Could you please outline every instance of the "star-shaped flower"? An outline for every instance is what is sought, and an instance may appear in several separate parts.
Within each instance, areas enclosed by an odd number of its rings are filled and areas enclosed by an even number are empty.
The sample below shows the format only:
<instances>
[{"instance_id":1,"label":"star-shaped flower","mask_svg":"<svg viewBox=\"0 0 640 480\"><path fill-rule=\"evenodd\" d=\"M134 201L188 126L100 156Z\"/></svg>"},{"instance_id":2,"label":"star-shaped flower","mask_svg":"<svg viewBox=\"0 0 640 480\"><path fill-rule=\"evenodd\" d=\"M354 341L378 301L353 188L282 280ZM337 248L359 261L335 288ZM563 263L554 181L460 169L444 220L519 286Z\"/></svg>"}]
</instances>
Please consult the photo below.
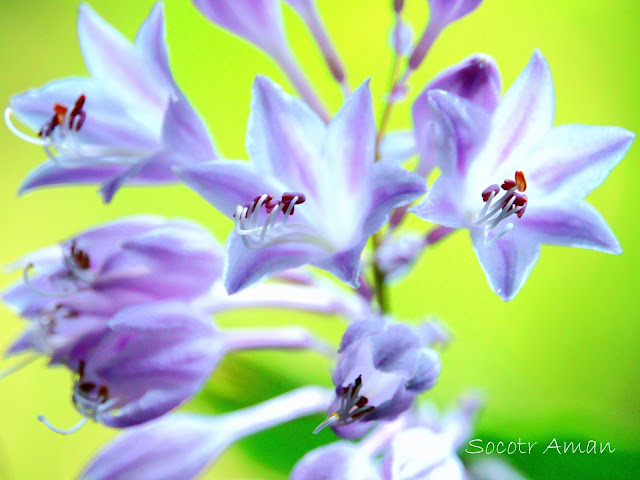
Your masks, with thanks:
<instances>
[{"instance_id":1,"label":"star-shaped flower","mask_svg":"<svg viewBox=\"0 0 640 480\"><path fill-rule=\"evenodd\" d=\"M566 125L553 127L554 97L551 75L546 61L540 52L536 50L527 66L495 108L482 107L453 93L437 90L428 93L431 112L435 116L436 128L425 130L436 153L441 174L421 203L412 210L421 218L448 227L469 229L474 249L492 289L504 300L511 300L522 287L539 256L541 244L573 246L617 254L621 252L619 243L601 215L584 200L585 196L602 183L614 166L623 158L634 138L634 134L622 128L580 125Z\"/></svg>"},{"instance_id":2,"label":"star-shaped flower","mask_svg":"<svg viewBox=\"0 0 640 480\"><path fill-rule=\"evenodd\" d=\"M181 169L177 172L187 184L235 221L235 228L227 240L224 279L228 292L233 293L280 271L305 264L310 264L328 271L354 287L358 280L361 253L369 237L383 225L392 209L415 199L424 193L425 183L419 176L389 162L375 162L375 128L371 96L367 81L355 91L328 126L303 102L287 94L265 77L257 77L253 87L253 98L246 143L251 162L231 161L216 161Z\"/></svg>"},{"instance_id":3,"label":"star-shaped flower","mask_svg":"<svg viewBox=\"0 0 640 480\"><path fill-rule=\"evenodd\" d=\"M51 82L39 89L30 90L12 98L5 114L7 125L20 138L43 147L50 161L44 163L31 172L20 188L20 194L44 186L63 184L100 184L102 197L108 203L123 183L153 184L175 182L172 166L216 158L209 136L200 120L176 85L169 66L165 38L162 3L157 3L140 28L133 44L104 20L86 4L79 6L78 33L81 50L91 78L71 77ZM17 129L12 120L14 115L27 126L37 132L37 136L28 135Z\"/></svg>"}]
</instances>

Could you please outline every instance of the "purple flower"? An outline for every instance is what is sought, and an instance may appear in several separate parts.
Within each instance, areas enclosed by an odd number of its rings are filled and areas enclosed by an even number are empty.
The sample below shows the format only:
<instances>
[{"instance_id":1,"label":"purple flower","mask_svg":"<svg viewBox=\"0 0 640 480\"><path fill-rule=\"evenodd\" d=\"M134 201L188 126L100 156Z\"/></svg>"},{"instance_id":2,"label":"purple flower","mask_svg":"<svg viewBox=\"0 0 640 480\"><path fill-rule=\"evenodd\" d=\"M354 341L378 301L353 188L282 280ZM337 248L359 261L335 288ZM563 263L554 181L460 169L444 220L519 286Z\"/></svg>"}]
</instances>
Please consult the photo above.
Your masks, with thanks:
<instances>
[{"instance_id":1,"label":"purple flower","mask_svg":"<svg viewBox=\"0 0 640 480\"><path fill-rule=\"evenodd\" d=\"M306 454L294 467L290 475L289 480L382 480L378 467L367 450L360 445L345 441L339 441L315 449Z\"/></svg>"},{"instance_id":2,"label":"purple flower","mask_svg":"<svg viewBox=\"0 0 640 480\"><path fill-rule=\"evenodd\" d=\"M212 463L233 443L245 437L282 423L323 410L330 399L331 392L317 387L304 387L252 407L213 417L191 414L174 414L157 421L129 429L96 456L80 476L83 480L123 480L128 479L163 480L191 480Z\"/></svg>"},{"instance_id":3,"label":"purple flower","mask_svg":"<svg viewBox=\"0 0 640 480\"><path fill-rule=\"evenodd\" d=\"M317 433L330 424L336 433L343 438L361 437L372 425L371 420L392 420L411 406L416 395L434 386L440 371L439 354L428 346L433 339L432 329L422 327L415 329L387 318L374 317L352 323L345 332L340 345L338 362L331 378L336 388L336 397L329 408L329 417L313 433Z\"/></svg>"},{"instance_id":4,"label":"purple flower","mask_svg":"<svg viewBox=\"0 0 640 480\"><path fill-rule=\"evenodd\" d=\"M419 176L386 162L375 162L375 127L368 81L356 90L327 127L304 103L288 95L266 78L258 77L254 83L252 107L246 142L251 162L219 161L182 169L178 173L186 183L235 221L235 228L226 242L225 286L230 294L283 270L307 264L327 270L350 285L357 286L360 264L360 255L369 237L383 225L392 209L415 199L424 192L424 181Z\"/></svg>"},{"instance_id":5,"label":"purple flower","mask_svg":"<svg viewBox=\"0 0 640 480\"><path fill-rule=\"evenodd\" d=\"M216 330L206 314L185 302L166 301L147 303L124 308L107 321L107 327L96 341L76 343L65 363L75 375L72 398L75 408L85 417L78 426L90 419L112 427L123 428L153 420L191 398L208 378L227 352L270 348L299 349L313 348L324 353L331 350L302 328L290 327L267 329L243 329L222 331ZM42 421L59 433L71 433L78 427L65 431L53 427L41 416Z\"/></svg>"},{"instance_id":6,"label":"purple flower","mask_svg":"<svg viewBox=\"0 0 640 480\"><path fill-rule=\"evenodd\" d=\"M170 167L216 159L210 139L199 118L176 86L169 67L165 40L162 4L158 2L140 28L133 44L100 17L86 4L79 6L78 31L81 50L91 78L73 77L55 81L37 89L13 97L5 114L7 125L20 138L43 147L50 160L34 170L20 187L20 194L47 185L99 183L104 201L108 202L123 183L154 184L177 181ZM11 115L39 134L35 137L22 133L12 124Z\"/></svg>"},{"instance_id":7,"label":"purple flower","mask_svg":"<svg viewBox=\"0 0 640 480\"><path fill-rule=\"evenodd\" d=\"M420 410L406 412L393 421L381 424L358 443L341 441L320 447L306 454L294 467L290 476L290 480L340 480L344 479L365 480L440 480L464 480L468 478L464 468L456 452L467 439L478 403L474 398L464 399L459 408L447 413L443 418L439 418L424 408ZM376 459L380 456L384 457L381 462Z\"/></svg>"},{"instance_id":8,"label":"purple flower","mask_svg":"<svg viewBox=\"0 0 640 480\"><path fill-rule=\"evenodd\" d=\"M30 320L30 326L11 348L8 353L34 350L51 357L52 363L64 362L75 343L99 336L109 318L124 307L149 301L173 299L189 301L206 294L222 273L222 257L219 246L207 231L193 223L154 216L134 216L109 223L83 232L55 247L50 247L25 257L17 263L25 268L24 282L19 282L4 293L3 299L20 315ZM37 275L31 276L33 266L39 271Z\"/></svg>"},{"instance_id":9,"label":"purple flower","mask_svg":"<svg viewBox=\"0 0 640 480\"><path fill-rule=\"evenodd\" d=\"M436 165L438 156L438 145L433 143L437 140L438 116L434 114L430 105L429 94L431 90L443 90L457 95L469 101L478 107L490 113L494 111L500 99L501 89L501 80L499 71L493 59L487 55L475 54L442 72L425 87L412 106L412 113L416 146L420 159L416 172L426 177Z\"/></svg>"},{"instance_id":10,"label":"purple flower","mask_svg":"<svg viewBox=\"0 0 640 480\"><path fill-rule=\"evenodd\" d=\"M420 40L416 46L409 60L409 69L414 70L420 65L434 42L441 32L450 24L475 10L483 0L428 0L430 15L428 24Z\"/></svg>"},{"instance_id":11,"label":"purple flower","mask_svg":"<svg viewBox=\"0 0 640 480\"><path fill-rule=\"evenodd\" d=\"M79 425L90 419L114 427L122 428L148 421L160 416L184 402L199 390L221 358L223 351L211 322L203 315L182 302L155 302L124 308L108 321L108 329L97 342L90 345L77 343L66 364L75 374L72 399L75 407L85 418Z\"/></svg>"},{"instance_id":12,"label":"purple flower","mask_svg":"<svg viewBox=\"0 0 640 480\"><path fill-rule=\"evenodd\" d=\"M472 101L444 91L432 91L428 94L432 115L437 119L432 138L436 151L441 174L423 200L412 211L423 219L448 227L469 229L474 249L492 289L504 300L511 300L522 287L539 256L541 243L586 248L616 254L621 252L619 243L601 215L582 199L603 182L613 167L623 158L635 137L632 133L618 127L571 125L553 127L554 103L553 86L548 65L540 52L536 51L525 69L494 109L483 108Z\"/></svg>"}]
</instances>

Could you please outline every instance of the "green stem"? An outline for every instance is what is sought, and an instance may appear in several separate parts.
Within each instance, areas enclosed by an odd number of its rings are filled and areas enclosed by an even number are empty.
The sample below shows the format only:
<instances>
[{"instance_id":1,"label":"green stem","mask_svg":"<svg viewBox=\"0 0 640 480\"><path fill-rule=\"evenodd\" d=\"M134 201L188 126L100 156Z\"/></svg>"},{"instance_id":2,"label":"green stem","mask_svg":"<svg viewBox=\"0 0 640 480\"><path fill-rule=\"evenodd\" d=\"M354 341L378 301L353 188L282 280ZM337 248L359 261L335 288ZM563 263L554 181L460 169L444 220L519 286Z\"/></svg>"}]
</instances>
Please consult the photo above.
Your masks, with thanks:
<instances>
[{"instance_id":1,"label":"green stem","mask_svg":"<svg viewBox=\"0 0 640 480\"><path fill-rule=\"evenodd\" d=\"M381 313L385 314L390 312L390 299L388 289L386 282L386 277L379 265L377 261L373 261L373 272L374 286L376 297ZM374 253L374 257L378 249L381 242L379 233L377 233L372 237Z\"/></svg>"},{"instance_id":2,"label":"green stem","mask_svg":"<svg viewBox=\"0 0 640 480\"><path fill-rule=\"evenodd\" d=\"M383 138L390 119L392 109L394 102L390 96L395 89L400 67L400 61L401 57L396 53L395 55L392 69L389 84L389 95L386 101L385 105L378 128L375 147L376 147L376 161L380 160L379 149L382 138Z\"/></svg>"}]
</instances>

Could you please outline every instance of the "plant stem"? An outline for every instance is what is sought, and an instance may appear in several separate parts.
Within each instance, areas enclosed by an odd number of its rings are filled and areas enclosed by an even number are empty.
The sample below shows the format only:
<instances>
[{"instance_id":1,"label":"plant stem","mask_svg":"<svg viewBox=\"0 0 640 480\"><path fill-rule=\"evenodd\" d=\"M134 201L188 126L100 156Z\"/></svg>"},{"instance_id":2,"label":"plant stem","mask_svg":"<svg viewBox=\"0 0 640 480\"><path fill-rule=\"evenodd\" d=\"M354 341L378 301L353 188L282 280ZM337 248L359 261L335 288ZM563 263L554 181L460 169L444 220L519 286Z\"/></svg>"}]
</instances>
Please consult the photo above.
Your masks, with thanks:
<instances>
[{"instance_id":1,"label":"plant stem","mask_svg":"<svg viewBox=\"0 0 640 480\"><path fill-rule=\"evenodd\" d=\"M373 267L374 287L376 293L376 297L381 313L385 314L390 312L390 301L385 273L384 273L375 259L372 266ZM374 257L378 249L381 242L379 231L372 237L374 253Z\"/></svg>"},{"instance_id":2,"label":"plant stem","mask_svg":"<svg viewBox=\"0 0 640 480\"><path fill-rule=\"evenodd\" d=\"M400 68L400 55L396 53L394 59L389 84L389 92L381 118L378 128L376 139L376 162L380 159L379 151L380 143L386 131L391 114L392 108L395 102L392 97L393 92L396 87L397 80Z\"/></svg>"}]
</instances>

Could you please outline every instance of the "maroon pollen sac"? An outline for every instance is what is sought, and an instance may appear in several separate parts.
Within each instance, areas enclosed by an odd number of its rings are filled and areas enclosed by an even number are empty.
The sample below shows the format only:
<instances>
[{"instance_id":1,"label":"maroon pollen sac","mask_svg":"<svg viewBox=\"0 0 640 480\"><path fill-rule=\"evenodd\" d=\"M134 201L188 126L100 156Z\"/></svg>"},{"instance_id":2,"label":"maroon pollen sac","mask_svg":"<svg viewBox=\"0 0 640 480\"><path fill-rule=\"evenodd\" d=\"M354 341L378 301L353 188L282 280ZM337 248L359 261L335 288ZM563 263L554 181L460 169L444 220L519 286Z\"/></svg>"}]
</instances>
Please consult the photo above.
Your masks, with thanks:
<instances>
[{"instance_id":1,"label":"maroon pollen sac","mask_svg":"<svg viewBox=\"0 0 640 480\"><path fill-rule=\"evenodd\" d=\"M500 190L500 188L497 184L493 184L485 189L482 193L482 196L483 202L487 202L493 193L494 197Z\"/></svg>"},{"instance_id":2,"label":"maroon pollen sac","mask_svg":"<svg viewBox=\"0 0 640 480\"><path fill-rule=\"evenodd\" d=\"M501 186L502 189L506 191L511 189L515 187L517 185L515 181L510 179L505 179L502 185Z\"/></svg>"},{"instance_id":3,"label":"maroon pollen sac","mask_svg":"<svg viewBox=\"0 0 640 480\"><path fill-rule=\"evenodd\" d=\"M528 200L527 196L523 194L515 194L515 199L513 205L515 206L512 208L521 207L516 213L517 217L521 219L524 214L526 209L526 207Z\"/></svg>"},{"instance_id":4,"label":"maroon pollen sac","mask_svg":"<svg viewBox=\"0 0 640 480\"><path fill-rule=\"evenodd\" d=\"M83 109L86 100L86 96L83 94L81 94L76 101L72 110L70 114L69 123L69 127L74 129L75 131L79 131L82 127L86 118L86 113Z\"/></svg>"},{"instance_id":5,"label":"maroon pollen sac","mask_svg":"<svg viewBox=\"0 0 640 480\"><path fill-rule=\"evenodd\" d=\"M304 194L297 192L283 192L281 203L284 205L283 210L288 209L291 203L295 200L294 206L291 209L290 215L293 215L295 209L295 205L301 204L306 201L306 197Z\"/></svg>"}]
</instances>

